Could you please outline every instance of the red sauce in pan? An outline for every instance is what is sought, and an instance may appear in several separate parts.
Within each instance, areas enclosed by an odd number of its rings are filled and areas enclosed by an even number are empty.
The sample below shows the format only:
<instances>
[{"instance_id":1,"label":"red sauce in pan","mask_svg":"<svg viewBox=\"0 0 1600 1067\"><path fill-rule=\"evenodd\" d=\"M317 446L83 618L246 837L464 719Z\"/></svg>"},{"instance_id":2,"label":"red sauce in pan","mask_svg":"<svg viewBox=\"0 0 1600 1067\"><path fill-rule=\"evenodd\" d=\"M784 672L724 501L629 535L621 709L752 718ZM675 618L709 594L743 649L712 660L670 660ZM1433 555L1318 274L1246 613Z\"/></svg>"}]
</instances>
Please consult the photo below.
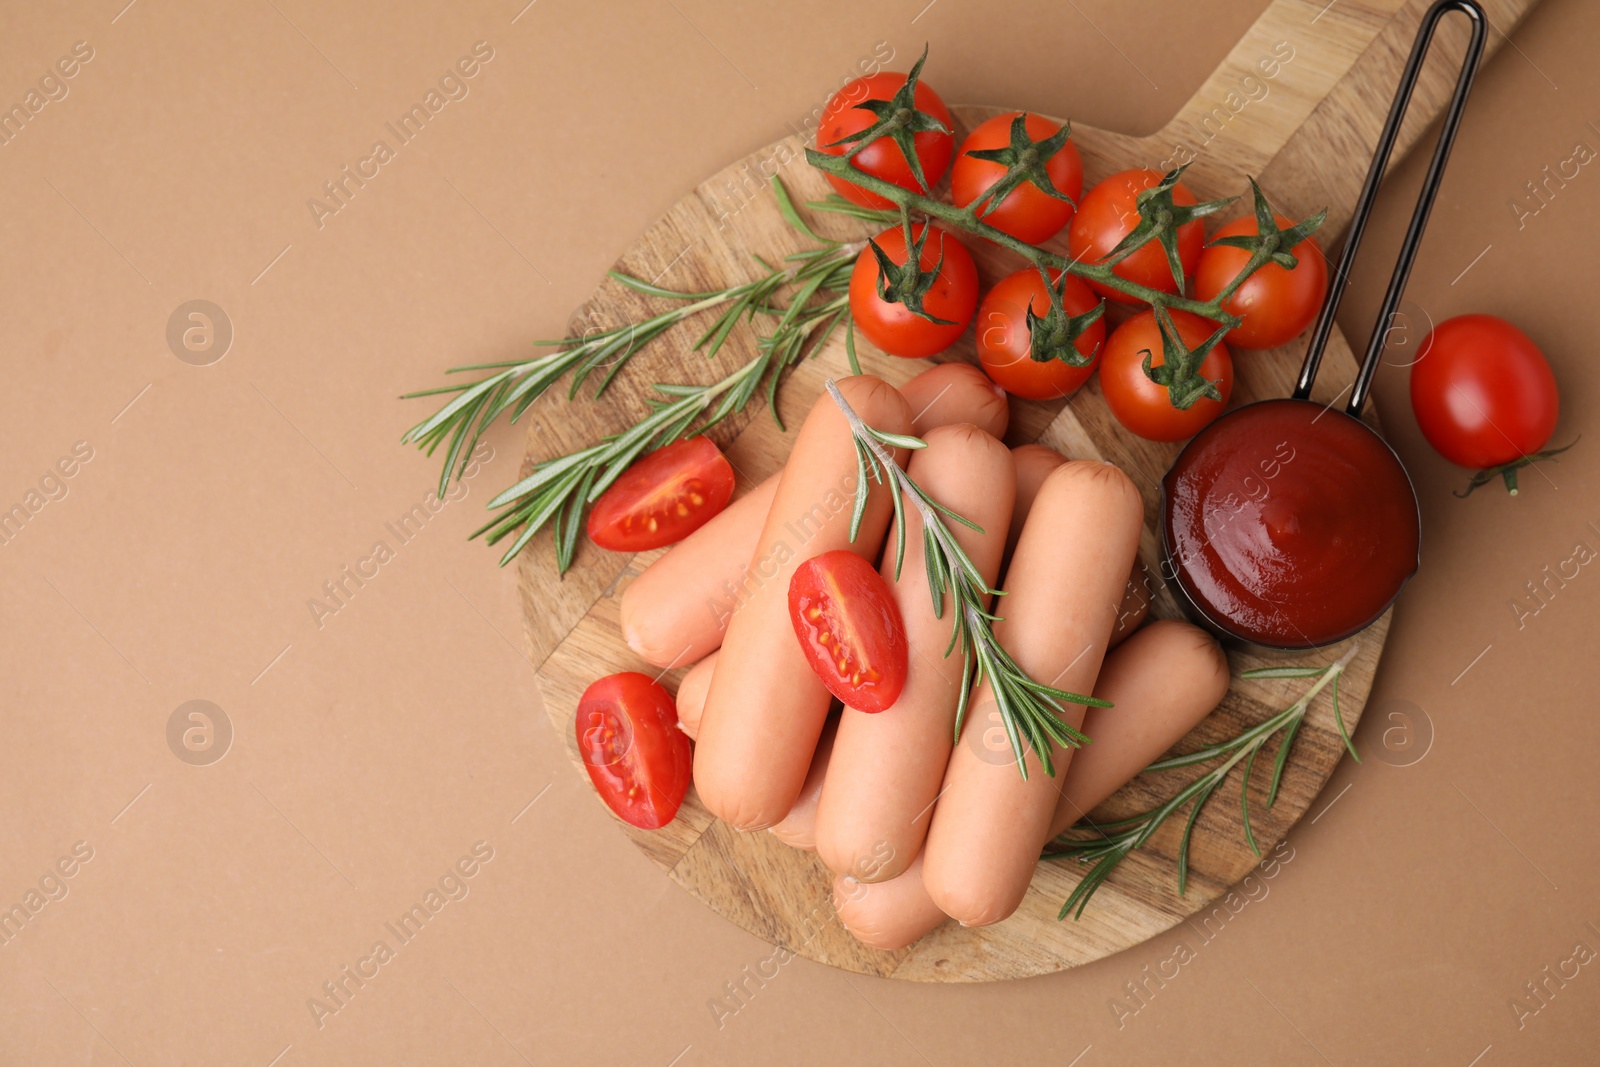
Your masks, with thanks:
<instances>
[{"instance_id":1,"label":"red sauce in pan","mask_svg":"<svg viewBox=\"0 0 1600 1067\"><path fill-rule=\"evenodd\" d=\"M1211 424L1189 443L1164 478L1163 526L1169 571L1197 609L1218 628L1260 645L1301 649L1350 636L1380 616L1418 566L1419 529L1416 498L1406 472L1388 446L1371 429L1341 411L1307 401L1275 400L1250 405Z\"/></svg>"}]
</instances>

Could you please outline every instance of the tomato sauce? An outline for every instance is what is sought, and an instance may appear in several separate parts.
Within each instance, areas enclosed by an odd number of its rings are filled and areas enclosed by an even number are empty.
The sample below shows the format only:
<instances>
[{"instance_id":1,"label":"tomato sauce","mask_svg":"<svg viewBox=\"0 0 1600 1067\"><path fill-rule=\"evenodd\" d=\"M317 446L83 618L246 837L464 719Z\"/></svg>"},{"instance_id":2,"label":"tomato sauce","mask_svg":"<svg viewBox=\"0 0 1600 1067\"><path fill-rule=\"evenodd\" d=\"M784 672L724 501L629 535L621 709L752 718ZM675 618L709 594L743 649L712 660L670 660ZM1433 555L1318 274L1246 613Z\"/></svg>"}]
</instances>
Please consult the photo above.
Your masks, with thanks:
<instances>
[{"instance_id":1,"label":"tomato sauce","mask_svg":"<svg viewBox=\"0 0 1600 1067\"><path fill-rule=\"evenodd\" d=\"M1378 618L1417 568L1420 536L1416 496L1404 468L1383 440L1352 416L1307 400L1271 400L1247 406L1203 429L1180 454L1163 481L1163 532L1168 573L1212 627L1263 646L1302 649L1344 639Z\"/></svg>"}]
</instances>

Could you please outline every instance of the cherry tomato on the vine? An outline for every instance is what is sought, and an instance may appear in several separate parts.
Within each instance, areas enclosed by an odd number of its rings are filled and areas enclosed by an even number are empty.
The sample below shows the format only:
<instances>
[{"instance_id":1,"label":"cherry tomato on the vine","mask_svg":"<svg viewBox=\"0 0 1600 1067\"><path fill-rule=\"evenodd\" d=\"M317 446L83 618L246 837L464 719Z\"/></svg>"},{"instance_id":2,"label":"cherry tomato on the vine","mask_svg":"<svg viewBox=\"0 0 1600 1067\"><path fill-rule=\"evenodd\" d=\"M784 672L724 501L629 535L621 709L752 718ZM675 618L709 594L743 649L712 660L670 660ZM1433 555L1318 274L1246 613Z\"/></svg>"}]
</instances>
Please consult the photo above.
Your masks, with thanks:
<instances>
[{"instance_id":1,"label":"cherry tomato on the vine","mask_svg":"<svg viewBox=\"0 0 1600 1067\"><path fill-rule=\"evenodd\" d=\"M1083 174L1081 159L1076 147L1069 138L1043 165L1052 187L1071 198L1072 203L1050 196L1029 180L1013 188L997 205L984 205L986 212L980 212L981 219L1000 230L1030 244L1038 244L1055 235L1070 221L1082 192ZM1019 112L1009 112L989 119L973 129L960 147L951 171L951 193L954 204L963 207L982 197L1008 170L1001 162L973 157L972 151L1004 149L1011 145L1010 129ZM1027 137L1034 142L1045 140L1059 132L1061 125L1029 112L1024 119Z\"/></svg>"},{"instance_id":2,"label":"cherry tomato on the vine","mask_svg":"<svg viewBox=\"0 0 1600 1067\"><path fill-rule=\"evenodd\" d=\"M1028 267L1007 276L993 286L985 296L978 312L976 331L977 350L983 369L990 379L1013 395L1036 400L1056 399L1071 395L1094 372L1107 331L1103 317L1090 324L1073 343L1076 350L1094 361L1077 368L1055 358L1040 362L1031 359L1031 337L1026 313L1031 304L1034 314L1042 318L1050 311L1050 296L1037 269ZM1062 309L1071 316L1084 315L1095 307L1099 301L1081 280L1069 274L1062 283Z\"/></svg>"},{"instance_id":3,"label":"cherry tomato on the vine","mask_svg":"<svg viewBox=\"0 0 1600 1067\"><path fill-rule=\"evenodd\" d=\"M1521 463L1547 446L1559 418L1559 397L1555 378L1543 353L1525 333L1507 321L1491 315L1468 314L1440 322L1422 343L1418 360L1411 368L1410 396L1420 429L1433 447L1449 461L1463 467L1484 471ZM1514 467L1507 486L1515 491Z\"/></svg>"},{"instance_id":4,"label":"cherry tomato on the vine","mask_svg":"<svg viewBox=\"0 0 1600 1067\"><path fill-rule=\"evenodd\" d=\"M1201 363L1197 373L1216 383L1223 400L1200 397L1187 409L1174 408L1168 389L1150 380L1142 370L1146 351L1150 354L1153 368L1165 365L1164 345L1154 312L1146 309L1115 329L1106 343L1100 369L1101 386L1108 405L1120 424L1139 436L1156 441L1179 441L1192 436L1222 413L1231 394L1233 370L1231 357L1225 345L1218 343ZM1215 332L1215 324L1198 316L1175 310L1169 312L1181 340L1192 349L1198 347Z\"/></svg>"},{"instance_id":5,"label":"cherry tomato on the vine","mask_svg":"<svg viewBox=\"0 0 1600 1067\"><path fill-rule=\"evenodd\" d=\"M907 82L906 73L882 72L848 82L828 101L817 130L816 147L825 154L843 156L852 146L851 137L875 125L880 117L859 105L868 100L890 101ZM869 174L918 193L924 192L898 143L886 136L877 138L852 159L855 166ZM913 134L914 147L929 189L937 185L947 171L954 149L953 133L923 129ZM935 118L949 130L955 129L949 112L939 95L925 82L919 79L913 95L915 109ZM829 173L828 180L843 197L859 205L875 209L891 208L893 203L842 178Z\"/></svg>"},{"instance_id":6,"label":"cherry tomato on the vine","mask_svg":"<svg viewBox=\"0 0 1600 1067\"><path fill-rule=\"evenodd\" d=\"M1262 265L1222 304L1224 310L1244 320L1225 336L1228 344L1249 349L1272 348L1289 342L1310 325L1321 308L1327 288L1327 263L1315 239L1307 237L1289 251L1298 261L1292 271L1269 261ZM1213 243L1219 238L1257 235L1260 229L1254 216L1246 216L1220 227L1202 254L1194 276L1194 296L1201 301L1210 301L1237 277L1251 256L1245 249ZM1280 229L1288 229L1293 223L1279 216L1276 221Z\"/></svg>"},{"instance_id":7,"label":"cherry tomato on the vine","mask_svg":"<svg viewBox=\"0 0 1600 1067\"><path fill-rule=\"evenodd\" d=\"M1160 185L1164 176L1157 170L1137 168L1115 173L1094 186L1082 199L1068 229L1068 246L1073 259L1094 264L1103 261L1117 244L1137 227L1141 219L1137 201L1140 193ZM1113 270L1118 277L1167 293L1177 293L1179 288L1162 244L1152 239L1116 264ZM1197 219L1177 227L1177 246L1185 278L1192 276L1204 246L1204 224ZM1092 289L1118 302L1131 304L1141 302L1098 282L1089 281ZM1173 204L1193 207L1198 201L1181 182L1172 189Z\"/></svg>"},{"instance_id":8,"label":"cherry tomato on the vine","mask_svg":"<svg viewBox=\"0 0 1600 1067\"><path fill-rule=\"evenodd\" d=\"M587 533L594 543L609 550L635 552L661 547L682 539L727 507L736 482L731 466L714 443L701 435L674 443L649 454L632 464L596 502L587 520Z\"/></svg>"},{"instance_id":9,"label":"cherry tomato on the vine","mask_svg":"<svg viewBox=\"0 0 1600 1067\"><path fill-rule=\"evenodd\" d=\"M792 576L788 592L789 615L806 660L830 692L849 707L866 712L881 712L895 703L904 687L908 665L908 646L902 618L889 585L870 563L851 551L841 549L823 553L802 563Z\"/></svg>"},{"instance_id":10,"label":"cherry tomato on the vine","mask_svg":"<svg viewBox=\"0 0 1600 1067\"><path fill-rule=\"evenodd\" d=\"M938 275L922 298L923 310L947 323L936 323L909 310L903 303L885 301L879 294L881 269L871 248L864 248L855 263L849 285L849 305L856 328L883 351L899 357L918 358L935 355L958 339L971 321L977 305L979 283L976 267L969 252L956 237L934 226L924 242L918 262L929 273L942 261ZM905 264L908 256L903 228L897 225L874 238L893 264ZM927 224L913 226L913 242L919 238Z\"/></svg>"},{"instance_id":11,"label":"cherry tomato on the vine","mask_svg":"<svg viewBox=\"0 0 1600 1067\"><path fill-rule=\"evenodd\" d=\"M626 671L600 679L586 689L579 702L575 722L577 746L591 780L602 799L621 819L638 828L657 829L673 820L689 787L692 770L691 742L678 726L675 702L669 692L646 675Z\"/></svg>"}]
</instances>

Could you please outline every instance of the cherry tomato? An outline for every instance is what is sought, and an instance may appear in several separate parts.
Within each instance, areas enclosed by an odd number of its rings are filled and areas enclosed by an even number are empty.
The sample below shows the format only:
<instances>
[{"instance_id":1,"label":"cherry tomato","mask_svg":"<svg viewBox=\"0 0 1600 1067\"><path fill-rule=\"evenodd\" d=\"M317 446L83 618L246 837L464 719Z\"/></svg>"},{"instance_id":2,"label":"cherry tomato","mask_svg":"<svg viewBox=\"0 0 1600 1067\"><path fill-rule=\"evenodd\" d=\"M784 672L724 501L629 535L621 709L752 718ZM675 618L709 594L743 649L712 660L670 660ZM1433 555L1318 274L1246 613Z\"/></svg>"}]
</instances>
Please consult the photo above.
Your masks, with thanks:
<instances>
[{"instance_id":1,"label":"cherry tomato","mask_svg":"<svg viewBox=\"0 0 1600 1067\"><path fill-rule=\"evenodd\" d=\"M816 148L835 157L847 153L853 143L834 144L866 130L879 120L876 114L860 106L866 100L890 101L908 80L904 73L884 72L853 80L841 88L826 104L816 135ZM900 147L889 137L880 137L854 157L854 165L867 173L914 192L924 193ZM954 147L953 134L924 129L913 134L913 144L929 189L939 184L949 166ZM953 131L954 123L941 97L920 77L913 96L915 109L928 114ZM827 179L840 194L853 203L876 209L893 207L890 201L830 173Z\"/></svg>"},{"instance_id":2,"label":"cherry tomato","mask_svg":"<svg viewBox=\"0 0 1600 1067\"><path fill-rule=\"evenodd\" d=\"M1225 336L1228 344L1249 349L1273 348L1291 341L1310 325L1321 308L1327 288L1327 262L1315 240L1307 237L1290 251L1299 260L1292 271L1268 261L1246 280L1223 305L1224 310L1244 320ZM1208 302L1234 280L1251 256L1245 249L1214 243L1217 238L1236 236L1254 236L1260 231L1255 217L1247 216L1222 226L1201 256L1194 278L1195 298ZM1278 216L1277 224L1281 230L1291 227L1291 221Z\"/></svg>"},{"instance_id":3,"label":"cherry tomato","mask_svg":"<svg viewBox=\"0 0 1600 1067\"><path fill-rule=\"evenodd\" d=\"M978 314L976 331L977 349L983 369L990 379L1013 395L1036 400L1056 399L1071 395L1094 372L1106 334L1104 317L1093 322L1073 343L1078 352L1095 360L1084 367L1073 367L1055 358L1040 363L1030 358L1031 337L1027 321L1028 306L1041 318L1050 310L1050 297L1038 271L1030 266L1005 277L986 293ZM1063 310L1075 317L1093 309L1099 301L1079 278L1068 275L1062 288Z\"/></svg>"},{"instance_id":4,"label":"cherry tomato","mask_svg":"<svg viewBox=\"0 0 1600 1067\"><path fill-rule=\"evenodd\" d=\"M1137 200L1139 194L1162 183L1163 173L1152 169L1130 169L1111 175L1093 187L1081 200L1068 230L1068 245L1072 258L1081 262L1100 263L1140 222ZM1151 240L1113 267L1116 276L1170 294L1179 291L1164 249L1158 241ZM1177 228L1179 258L1186 278L1192 276L1204 247L1204 230L1202 221L1196 219ZM1091 280L1092 289L1115 301L1132 304L1140 301ZM1191 207L1198 201L1181 182L1171 190L1174 204Z\"/></svg>"},{"instance_id":5,"label":"cherry tomato","mask_svg":"<svg viewBox=\"0 0 1600 1067\"><path fill-rule=\"evenodd\" d=\"M692 759L690 739L679 729L674 699L663 687L642 673L624 672L604 677L588 687L580 699L575 722L578 749L596 791L615 814L633 826L651 830L665 826L675 817L691 781Z\"/></svg>"},{"instance_id":6,"label":"cherry tomato","mask_svg":"<svg viewBox=\"0 0 1600 1067\"><path fill-rule=\"evenodd\" d=\"M1045 172L1054 188L1072 199L1072 204L1050 196L1027 180L1007 194L1001 202L980 216L984 221L1006 233L1031 244L1038 244L1057 234L1071 220L1082 192L1083 174L1080 154L1070 138L1045 164ZM965 206L982 197L1006 172L1006 167L999 162L971 157L973 150L1003 149L1010 145L1010 128L1018 112L1011 112L989 119L975 128L961 145L951 172L951 195L956 206ZM1036 143L1058 133L1060 125L1030 112L1024 117L1027 136Z\"/></svg>"},{"instance_id":7,"label":"cherry tomato","mask_svg":"<svg viewBox=\"0 0 1600 1067\"><path fill-rule=\"evenodd\" d=\"M628 468L594 505L587 520L587 534L597 546L615 551L636 552L661 547L682 540L725 508L734 490L735 476L731 466L714 443L704 437L695 437L670 444L641 458Z\"/></svg>"},{"instance_id":8,"label":"cherry tomato","mask_svg":"<svg viewBox=\"0 0 1600 1067\"><path fill-rule=\"evenodd\" d=\"M803 562L793 574L787 597L791 621L809 665L833 695L850 707L865 712L879 713L894 704L904 687L908 665L908 646L902 619L888 583L869 562L849 550L832 550Z\"/></svg>"},{"instance_id":9,"label":"cherry tomato","mask_svg":"<svg viewBox=\"0 0 1600 1067\"><path fill-rule=\"evenodd\" d=\"M1164 347L1154 312L1147 310L1132 317L1109 336L1101 361L1101 385L1107 404L1120 424L1139 436L1156 441L1180 441L1193 435L1221 414L1232 391L1233 371L1231 356L1223 343L1215 346L1201 363L1198 374L1217 383L1222 401L1202 397L1186 410L1173 407L1168 389L1149 380L1142 369L1146 351L1150 353L1153 368L1165 365ZM1183 342L1193 349L1209 338L1216 328L1208 319L1175 310L1169 312Z\"/></svg>"},{"instance_id":10,"label":"cherry tomato","mask_svg":"<svg viewBox=\"0 0 1600 1067\"><path fill-rule=\"evenodd\" d=\"M912 358L929 357L947 348L963 334L976 309L979 283L975 263L965 246L954 236L934 226L923 246L919 266L930 273L943 255L942 267L930 290L923 297L923 310L949 324L937 324L908 310L903 303L884 301L879 294L880 269L871 247L863 249L854 266L849 288L849 303L856 328L883 351L896 356ZM903 228L896 226L878 235L876 241L893 263L903 264L908 260ZM926 224L913 226L913 241L921 235Z\"/></svg>"},{"instance_id":11,"label":"cherry tomato","mask_svg":"<svg viewBox=\"0 0 1600 1067\"><path fill-rule=\"evenodd\" d=\"M1468 468L1486 470L1513 464L1539 453L1550 440L1560 415L1556 380L1543 353L1525 333L1505 320L1490 315L1472 314L1452 318L1438 324L1423 342L1420 357L1411 370L1410 397L1421 431L1433 447L1450 462Z\"/></svg>"}]
</instances>

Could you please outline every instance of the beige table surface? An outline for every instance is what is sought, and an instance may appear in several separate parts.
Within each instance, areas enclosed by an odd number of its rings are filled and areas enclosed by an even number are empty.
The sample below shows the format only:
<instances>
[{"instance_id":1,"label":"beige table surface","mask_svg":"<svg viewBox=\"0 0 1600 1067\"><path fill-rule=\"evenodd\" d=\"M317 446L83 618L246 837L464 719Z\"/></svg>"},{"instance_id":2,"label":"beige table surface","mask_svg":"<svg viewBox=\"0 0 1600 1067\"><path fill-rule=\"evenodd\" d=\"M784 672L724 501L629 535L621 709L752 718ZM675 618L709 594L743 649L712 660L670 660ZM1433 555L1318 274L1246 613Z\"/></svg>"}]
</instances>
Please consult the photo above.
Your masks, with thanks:
<instances>
[{"instance_id":1,"label":"beige table surface","mask_svg":"<svg viewBox=\"0 0 1600 1067\"><path fill-rule=\"evenodd\" d=\"M1584 567L1533 614L1512 607L1529 583L1600 540L1594 271L1600 177L1585 166L1531 214L1525 184L1600 141L1600 9L1582 0L1546 0L1484 73L1409 294L1412 323L1477 309L1512 316L1546 348L1566 391L1560 439L1588 435L1563 462L1523 476L1523 495L1449 496L1462 474L1428 451L1409 414L1403 370L1381 376L1377 401L1422 490L1425 568L1404 597L1359 745L1377 758L1343 765L1281 863L1226 923L1185 928L1071 974L993 986L920 987L790 962L730 1014L710 1005L772 951L677 890L615 830L545 723L522 644L512 575L465 535L516 469L522 430L501 430L467 491L401 537L390 528L427 497L436 467L396 441L425 408L394 399L454 363L512 358L557 332L620 248L706 173L798 125L858 60L889 47L902 67L931 40L931 78L948 100L1026 106L1128 131L1153 130L1193 91L1263 5L1260 0L1038 3L1011 15L968 0L862 5L520 2L409 5L97 0L0 12L0 102L50 95L0 150L0 510L37 508L0 550L0 909L24 908L0 947L0 1064L712 1064L1219 1063L1570 1064L1594 1062L1600 992L1600 868L1595 861L1595 642L1600 579ZM167 344L168 320L192 299L220 307L233 335L221 360L194 366ZM233 731L222 760L197 767L169 746L169 720L191 699L218 706ZM478 60L422 134L398 147L384 130L477 46ZM306 206L382 138L396 150L334 215ZM1341 319L1359 342L1387 273L1375 248ZM446 905L406 942L387 929L432 889ZM344 976L382 939L394 952L360 987ZM1374 232L1394 232L1407 205L1388 195ZM339 581L350 591L336 613L307 606ZM195 364L217 356L221 336L190 336Z\"/></svg>"}]
</instances>

